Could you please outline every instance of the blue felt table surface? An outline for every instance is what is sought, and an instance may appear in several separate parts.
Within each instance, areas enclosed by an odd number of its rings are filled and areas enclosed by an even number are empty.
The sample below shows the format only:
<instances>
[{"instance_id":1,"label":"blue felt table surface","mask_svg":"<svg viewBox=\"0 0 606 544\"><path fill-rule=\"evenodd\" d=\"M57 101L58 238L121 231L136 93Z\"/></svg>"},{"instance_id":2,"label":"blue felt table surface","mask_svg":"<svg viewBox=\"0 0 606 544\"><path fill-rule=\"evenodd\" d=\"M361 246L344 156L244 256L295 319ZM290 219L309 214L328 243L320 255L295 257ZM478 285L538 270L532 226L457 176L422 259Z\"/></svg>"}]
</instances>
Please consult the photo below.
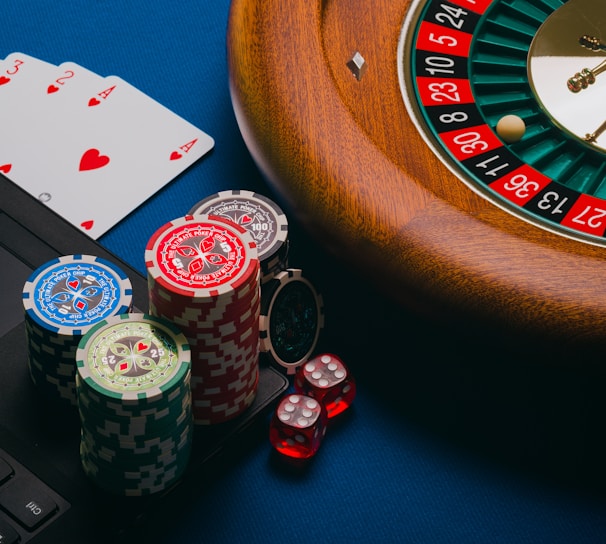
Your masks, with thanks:
<instances>
[{"instance_id":1,"label":"blue felt table surface","mask_svg":"<svg viewBox=\"0 0 606 544\"><path fill-rule=\"evenodd\" d=\"M604 497L604 379L583 373L553 367L536 352L476 335L473 330L447 330L393 307L374 292L372 286L323 252L292 222L293 254L290 265L306 269L324 295L327 318L319 348L342 355L358 379L358 394L352 411L332 426L316 458L307 467L289 467L273 454L263 427L225 460L207 480L146 532L147 541L191 543L283 542L540 543L596 543L606 541L606 513ZM218 190L244 188L274 196L254 164L242 140L231 108L226 60L226 34L229 0L162 2L158 1L76 0L69 2L30 1L3 3L0 58L16 50L57 64L70 59L102 75L118 75L213 136L215 150L145 203L99 240L103 245L144 273L143 251L151 232L171 219L182 216L201 198Z\"/></svg>"}]
</instances>

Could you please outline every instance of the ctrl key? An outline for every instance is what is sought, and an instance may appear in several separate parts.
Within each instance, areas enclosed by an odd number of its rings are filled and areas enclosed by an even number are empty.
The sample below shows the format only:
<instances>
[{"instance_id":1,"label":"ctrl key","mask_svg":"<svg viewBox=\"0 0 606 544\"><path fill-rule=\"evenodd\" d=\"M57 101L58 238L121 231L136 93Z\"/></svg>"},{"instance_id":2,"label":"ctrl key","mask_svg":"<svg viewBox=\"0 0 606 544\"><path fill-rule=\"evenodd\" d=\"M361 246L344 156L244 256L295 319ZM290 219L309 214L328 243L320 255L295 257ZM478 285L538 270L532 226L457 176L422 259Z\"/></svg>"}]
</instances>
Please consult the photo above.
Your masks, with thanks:
<instances>
[{"instance_id":1,"label":"ctrl key","mask_svg":"<svg viewBox=\"0 0 606 544\"><path fill-rule=\"evenodd\" d=\"M32 531L56 512L58 507L54 500L52 499L42 491L31 480L19 481L15 478L10 484L0 488L0 507L5 510L29 531Z\"/></svg>"}]
</instances>

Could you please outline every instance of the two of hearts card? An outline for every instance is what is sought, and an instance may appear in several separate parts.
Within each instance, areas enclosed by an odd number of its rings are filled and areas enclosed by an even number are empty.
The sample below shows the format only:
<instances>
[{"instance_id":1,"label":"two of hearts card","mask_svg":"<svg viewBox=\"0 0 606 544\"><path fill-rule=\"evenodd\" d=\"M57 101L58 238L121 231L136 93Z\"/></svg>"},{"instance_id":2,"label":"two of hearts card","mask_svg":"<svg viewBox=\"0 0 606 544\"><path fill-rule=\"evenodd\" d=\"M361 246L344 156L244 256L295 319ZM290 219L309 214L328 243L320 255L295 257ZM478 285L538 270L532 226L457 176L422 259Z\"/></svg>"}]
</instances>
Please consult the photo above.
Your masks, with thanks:
<instances>
[{"instance_id":1,"label":"two of hearts card","mask_svg":"<svg viewBox=\"0 0 606 544\"><path fill-rule=\"evenodd\" d=\"M127 215L213 148L214 140L207 134L119 77L99 75L73 62L55 65L22 53L12 53L0 61L0 172L94 239L98 238Z\"/></svg>"}]
</instances>

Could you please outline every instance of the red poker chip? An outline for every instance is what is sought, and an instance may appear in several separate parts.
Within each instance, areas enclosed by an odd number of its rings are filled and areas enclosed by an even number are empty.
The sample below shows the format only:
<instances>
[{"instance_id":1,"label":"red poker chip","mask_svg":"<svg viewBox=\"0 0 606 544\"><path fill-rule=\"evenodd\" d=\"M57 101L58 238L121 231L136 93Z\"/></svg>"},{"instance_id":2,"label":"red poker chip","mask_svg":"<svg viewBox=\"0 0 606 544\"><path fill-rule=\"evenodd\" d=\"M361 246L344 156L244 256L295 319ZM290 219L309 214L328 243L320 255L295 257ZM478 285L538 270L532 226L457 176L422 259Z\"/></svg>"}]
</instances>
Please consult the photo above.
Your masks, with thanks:
<instances>
[{"instance_id":1,"label":"red poker chip","mask_svg":"<svg viewBox=\"0 0 606 544\"><path fill-rule=\"evenodd\" d=\"M256 385L249 393L240 400L234 404L226 403L212 406L209 402L201 401L193 406L193 413L194 423L198 425L209 425L227 422L237 416L251 406L256 396Z\"/></svg>"},{"instance_id":2,"label":"red poker chip","mask_svg":"<svg viewBox=\"0 0 606 544\"><path fill-rule=\"evenodd\" d=\"M259 267L255 242L246 230L226 219L212 216L186 216L167 223L154 234L146 246L145 259L148 274L160 286L172 294L204 300L239 289Z\"/></svg>"},{"instance_id":3,"label":"red poker chip","mask_svg":"<svg viewBox=\"0 0 606 544\"><path fill-rule=\"evenodd\" d=\"M206 396L200 397L209 401L210 403L207 408L208 411L217 413L226 412L233 408L238 408L244 405L248 406L246 399L250 397L250 395L255 393L254 386L254 382L252 385L248 386L237 392L237 397L235 397L233 393L227 393L204 395ZM197 414L196 415L194 411L194 420Z\"/></svg>"},{"instance_id":4,"label":"red poker chip","mask_svg":"<svg viewBox=\"0 0 606 544\"><path fill-rule=\"evenodd\" d=\"M255 350L252 349L241 353L222 361L217 361L211 364L204 363L200 363L200 367L196 369L194 384L199 380L203 381L206 378L217 378L221 375L226 382L234 376L240 377L241 372L252 372L257 365L258 361L258 357Z\"/></svg>"},{"instance_id":5,"label":"red poker chip","mask_svg":"<svg viewBox=\"0 0 606 544\"><path fill-rule=\"evenodd\" d=\"M198 399L205 398L211 399L216 402L221 402L230 401L234 396L239 394L244 391L248 393L255 382L253 374L243 379L230 382L228 385L222 383L216 384L208 384L203 387L199 385L196 389L196 395Z\"/></svg>"},{"instance_id":6,"label":"red poker chip","mask_svg":"<svg viewBox=\"0 0 606 544\"><path fill-rule=\"evenodd\" d=\"M194 389L210 387L227 387L232 383L236 384L246 380L254 373L253 365L249 363L242 366L242 368L231 371L224 374L220 374L214 375L210 374L206 376L199 376L192 382L191 386L192 390Z\"/></svg>"},{"instance_id":7,"label":"red poker chip","mask_svg":"<svg viewBox=\"0 0 606 544\"><path fill-rule=\"evenodd\" d=\"M221 307L208 305L205 307L198 307L192 304L188 305L169 304L160 300L152 294L149 298L151 303L161 311L186 319L199 322L220 320L240 312L250 306L251 302L256 302L261 296L253 293L248 297L236 303L232 303Z\"/></svg>"},{"instance_id":8,"label":"red poker chip","mask_svg":"<svg viewBox=\"0 0 606 544\"><path fill-rule=\"evenodd\" d=\"M222 339L218 339L213 342L201 339L196 340L192 340L192 344L200 347L200 358L208 359L214 357L225 357L245 349L253 349L258 347L258 328L250 329L250 333L236 336L230 338L226 337Z\"/></svg>"},{"instance_id":9,"label":"red poker chip","mask_svg":"<svg viewBox=\"0 0 606 544\"><path fill-rule=\"evenodd\" d=\"M254 310L242 320L234 320L219 324L214 324L208 327L193 329L189 337L193 340L210 341L211 344L216 343L212 341L221 338L227 341L241 337L247 336L250 332L259 330L258 320L259 318L259 307L251 309Z\"/></svg>"},{"instance_id":10,"label":"red poker chip","mask_svg":"<svg viewBox=\"0 0 606 544\"><path fill-rule=\"evenodd\" d=\"M259 318L260 312L260 306L258 302L252 304L246 311L221 321L204 322L200 323L184 320L180 318L174 318L176 323L181 323L180 329L186 332L191 332L190 337L202 339L209 338L207 339L215 338L222 335L229 336L239 331L255 326Z\"/></svg>"},{"instance_id":11,"label":"red poker chip","mask_svg":"<svg viewBox=\"0 0 606 544\"><path fill-rule=\"evenodd\" d=\"M207 328L216 324L220 324L245 318L250 311L260 304L261 297L259 292L252 292L250 297L244 299L240 302L223 308L196 308L192 306L179 306L160 303L154 295L149 296L150 308L164 317L182 323L182 326L191 326L197 328L204 326Z\"/></svg>"},{"instance_id":12,"label":"red poker chip","mask_svg":"<svg viewBox=\"0 0 606 544\"><path fill-rule=\"evenodd\" d=\"M244 302L252 293L258 289L258 268L250 274L249 281L236 290L232 291L227 291L219 296L210 296L203 299L195 299L188 295L184 296L166 289L163 285L159 284L152 278L148 276L148 283L150 295L154 298L157 304L161 306L174 307L181 309L194 309L202 313L211 310L217 310L226 309Z\"/></svg>"},{"instance_id":13,"label":"red poker chip","mask_svg":"<svg viewBox=\"0 0 606 544\"><path fill-rule=\"evenodd\" d=\"M195 356L194 359L206 359L221 356L225 356L242 349L257 347L258 339L258 330L256 327L250 329L249 333L242 333L238 332L231 337L227 337L217 338L213 343L207 339L188 339L191 348L194 349L199 356Z\"/></svg>"},{"instance_id":14,"label":"red poker chip","mask_svg":"<svg viewBox=\"0 0 606 544\"><path fill-rule=\"evenodd\" d=\"M207 359L215 357L223 357L243 349L251 349L257 347L258 328L251 328L248 333L244 333L238 332L231 336L220 337L213 339L193 339L187 340L192 347L201 355L195 359Z\"/></svg>"},{"instance_id":15,"label":"red poker chip","mask_svg":"<svg viewBox=\"0 0 606 544\"><path fill-rule=\"evenodd\" d=\"M191 351L192 404L199 407L195 422L201 424L217 423L235 417L249 406L256 393L259 358L259 317L261 304L260 267L255 245L250 234L227 219L210 216L186 217L168 223L156 231L146 246L145 260L148 272L148 284L150 313L169 319L177 325L188 341Z\"/></svg>"},{"instance_id":16,"label":"red poker chip","mask_svg":"<svg viewBox=\"0 0 606 544\"><path fill-rule=\"evenodd\" d=\"M205 376L200 376L199 379L200 379L199 383L215 385L220 382L223 383L226 381L230 382L233 381L239 381L244 376L248 375L254 371L255 361L242 360L240 365L236 365L231 369L214 369L207 372Z\"/></svg>"},{"instance_id":17,"label":"red poker chip","mask_svg":"<svg viewBox=\"0 0 606 544\"><path fill-rule=\"evenodd\" d=\"M200 312L195 309L187 308L181 309L173 307L165 307L156 303L154 299L150 296L150 308L153 308L167 318L172 318L177 319L196 328L201 327L209 328L215 324L223 324L238 320L245 319L247 315L251 310L260 305L260 296L252 297L241 305L228 308L225 310L221 310Z\"/></svg>"},{"instance_id":18,"label":"red poker chip","mask_svg":"<svg viewBox=\"0 0 606 544\"><path fill-rule=\"evenodd\" d=\"M233 352L226 356L215 356L195 361L195 375L202 377L237 371L244 365L249 364L246 362L250 359L257 365L257 350L251 347L247 349L243 349L238 352Z\"/></svg>"},{"instance_id":19,"label":"red poker chip","mask_svg":"<svg viewBox=\"0 0 606 544\"><path fill-rule=\"evenodd\" d=\"M199 384L204 383L208 380L212 380L215 386L219 381L223 381L227 385L233 380L237 381L242 379L242 375L251 374L257 366L257 358L244 355L222 366L216 366L213 368L205 368L200 370L197 374L195 384ZM197 387L192 387L193 392Z\"/></svg>"},{"instance_id":20,"label":"red poker chip","mask_svg":"<svg viewBox=\"0 0 606 544\"><path fill-rule=\"evenodd\" d=\"M207 365L211 368L216 367L224 367L233 363L238 356L257 355L258 351L258 344L255 340L248 343L240 345L230 344L229 346L219 347L211 351L207 350L199 353L199 356L194 357L192 360L197 365L202 364Z\"/></svg>"},{"instance_id":21,"label":"red poker chip","mask_svg":"<svg viewBox=\"0 0 606 544\"><path fill-rule=\"evenodd\" d=\"M232 368L221 371L217 369L205 373L198 376L192 389L199 387L204 387L207 385L216 386L220 383L224 385L233 382L237 382L255 373L256 366L256 359L239 361L239 364Z\"/></svg>"},{"instance_id":22,"label":"red poker chip","mask_svg":"<svg viewBox=\"0 0 606 544\"><path fill-rule=\"evenodd\" d=\"M258 374L254 374L247 388L246 388L234 395L229 395L222 399L208 397L197 399L193 401L193 408L199 412L203 410L211 411L217 413L221 413L252 401L256 392L256 387L258 378Z\"/></svg>"},{"instance_id":23,"label":"red poker chip","mask_svg":"<svg viewBox=\"0 0 606 544\"><path fill-rule=\"evenodd\" d=\"M222 337L227 338L231 336L236 336L238 332L242 333L247 329L254 326L255 320L254 315L245 321L240 322L232 320L222 324L212 325L208 327L197 327L195 322L188 321L177 318L172 318L171 321L176 324L188 339L193 341L197 340L201 341L217 339Z\"/></svg>"},{"instance_id":24,"label":"red poker chip","mask_svg":"<svg viewBox=\"0 0 606 544\"><path fill-rule=\"evenodd\" d=\"M218 344L240 343L252 334L258 335L259 328L258 321L258 311L252 314L252 316L243 322L232 322L219 326L201 330L188 329L180 328L191 343L202 346L206 343L210 346L215 346Z\"/></svg>"},{"instance_id":25,"label":"red poker chip","mask_svg":"<svg viewBox=\"0 0 606 544\"><path fill-rule=\"evenodd\" d=\"M210 397L204 398L194 401L192 412L195 421L203 412L208 417L214 416L218 417L223 416L229 416L234 417L241 408L248 407L254 399L256 392L256 385L254 382L249 388L239 392L237 396L231 396L228 398L214 398Z\"/></svg>"}]
</instances>

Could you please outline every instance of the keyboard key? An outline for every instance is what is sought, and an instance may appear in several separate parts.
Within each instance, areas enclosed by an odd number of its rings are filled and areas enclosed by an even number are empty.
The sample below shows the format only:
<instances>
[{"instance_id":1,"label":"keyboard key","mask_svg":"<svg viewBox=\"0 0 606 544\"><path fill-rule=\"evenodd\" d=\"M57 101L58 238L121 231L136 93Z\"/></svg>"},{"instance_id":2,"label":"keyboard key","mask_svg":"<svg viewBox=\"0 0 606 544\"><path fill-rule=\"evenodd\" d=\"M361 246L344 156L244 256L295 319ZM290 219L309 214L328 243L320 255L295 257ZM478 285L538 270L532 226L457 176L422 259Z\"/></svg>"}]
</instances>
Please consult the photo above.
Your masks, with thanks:
<instances>
[{"instance_id":1,"label":"keyboard key","mask_svg":"<svg viewBox=\"0 0 606 544\"><path fill-rule=\"evenodd\" d=\"M1 519L0 520L0 544L14 544L18 542L20 537L14 528L7 522Z\"/></svg>"},{"instance_id":2,"label":"keyboard key","mask_svg":"<svg viewBox=\"0 0 606 544\"><path fill-rule=\"evenodd\" d=\"M13 470L11 466L4 459L0 457L0 484L4 483L9 478L14 474ZM2 540L0 540L0 544L3 544Z\"/></svg>"},{"instance_id":3,"label":"keyboard key","mask_svg":"<svg viewBox=\"0 0 606 544\"><path fill-rule=\"evenodd\" d=\"M57 504L35 484L38 483L27 479L24 481L14 482L10 485L0 488L0 506L7 511L20 523L28 530L33 530L57 511Z\"/></svg>"}]
</instances>

